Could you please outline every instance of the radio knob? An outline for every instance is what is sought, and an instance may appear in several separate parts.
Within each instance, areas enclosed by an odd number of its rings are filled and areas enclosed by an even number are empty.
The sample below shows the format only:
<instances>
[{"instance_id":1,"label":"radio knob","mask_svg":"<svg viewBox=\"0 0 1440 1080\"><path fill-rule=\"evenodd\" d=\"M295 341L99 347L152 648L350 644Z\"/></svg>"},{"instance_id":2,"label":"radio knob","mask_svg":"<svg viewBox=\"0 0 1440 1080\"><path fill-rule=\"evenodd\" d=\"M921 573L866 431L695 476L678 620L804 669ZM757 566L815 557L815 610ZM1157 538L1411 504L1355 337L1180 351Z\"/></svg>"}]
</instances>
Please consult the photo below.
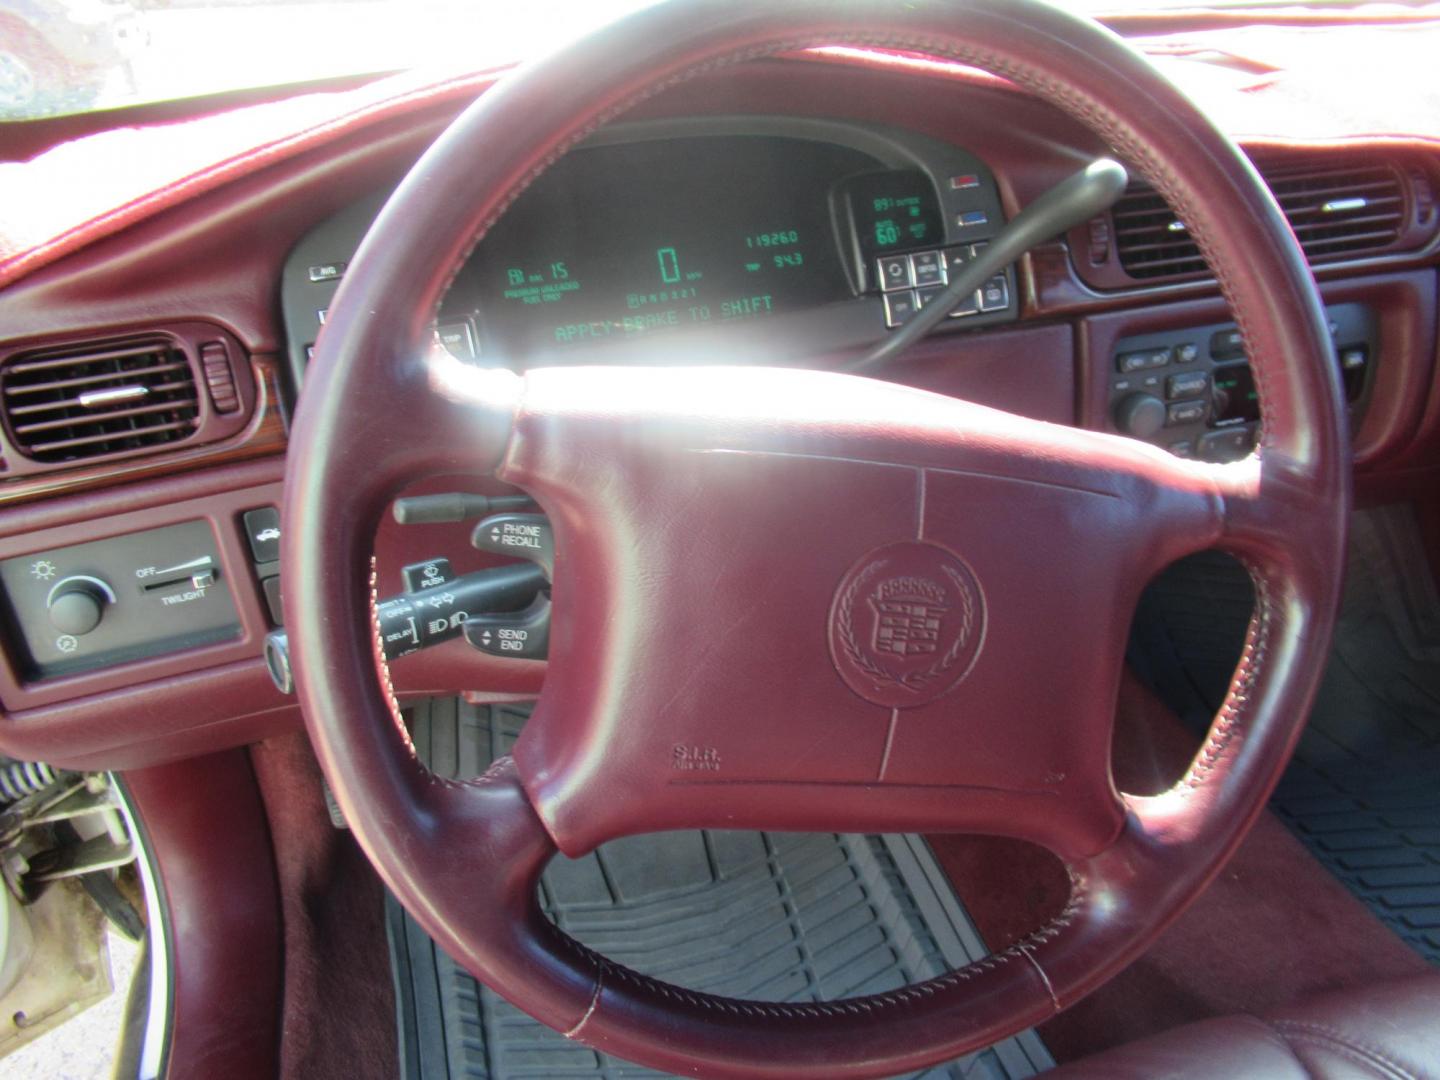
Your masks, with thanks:
<instances>
[{"instance_id":1,"label":"radio knob","mask_svg":"<svg viewBox=\"0 0 1440 1080\"><path fill-rule=\"evenodd\" d=\"M98 578L78 576L63 579L51 590L47 603L49 620L54 628L61 633L78 637L94 630L101 622L106 604L113 601L114 595L109 586Z\"/></svg>"},{"instance_id":2,"label":"radio knob","mask_svg":"<svg viewBox=\"0 0 1440 1080\"><path fill-rule=\"evenodd\" d=\"M1151 438L1164 427L1167 415L1165 403L1153 395L1142 393L1132 393L1120 401L1115 410L1115 422L1118 429L1124 434L1143 439Z\"/></svg>"}]
</instances>

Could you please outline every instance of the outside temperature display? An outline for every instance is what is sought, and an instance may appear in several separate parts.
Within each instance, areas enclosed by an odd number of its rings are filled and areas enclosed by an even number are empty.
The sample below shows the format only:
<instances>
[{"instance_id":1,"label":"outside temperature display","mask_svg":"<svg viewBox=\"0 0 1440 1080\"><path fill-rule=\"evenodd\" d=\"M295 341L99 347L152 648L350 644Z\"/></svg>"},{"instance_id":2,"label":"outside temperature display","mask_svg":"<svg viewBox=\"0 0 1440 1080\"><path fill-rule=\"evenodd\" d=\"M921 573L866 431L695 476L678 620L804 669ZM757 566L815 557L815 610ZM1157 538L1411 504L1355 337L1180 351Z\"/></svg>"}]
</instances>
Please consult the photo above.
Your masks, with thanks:
<instances>
[{"instance_id":1,"label":"outside temperature display","mask_svg":"<svg viewBox=\"0 0 1440 1080\"><path fill-rule=\"evenodd\" d=\"M933 185L925 174L917 171L899 170L852 177L844 183L844 192L856 233L866 256L941 244L944 239L943 221Z\"/></svg>"},{"instance_id":2,"label":"outside temperature display","mask_svg":"<svg viewBox=\"0 0 1440 1080\"><path fill-rule=\"evenodd\" d=\"M471 270L477 277L491 353L521 364L574 346L647 337L656 333L766 318L778 312L819 305L849 295L829 214L829 192L838 178L875 167L871 158L846 148L777 137L696 137L677 155L674 142L625 144L581 150L564 159L517 202L484 242Z\"/></svg>"}]
</instances>

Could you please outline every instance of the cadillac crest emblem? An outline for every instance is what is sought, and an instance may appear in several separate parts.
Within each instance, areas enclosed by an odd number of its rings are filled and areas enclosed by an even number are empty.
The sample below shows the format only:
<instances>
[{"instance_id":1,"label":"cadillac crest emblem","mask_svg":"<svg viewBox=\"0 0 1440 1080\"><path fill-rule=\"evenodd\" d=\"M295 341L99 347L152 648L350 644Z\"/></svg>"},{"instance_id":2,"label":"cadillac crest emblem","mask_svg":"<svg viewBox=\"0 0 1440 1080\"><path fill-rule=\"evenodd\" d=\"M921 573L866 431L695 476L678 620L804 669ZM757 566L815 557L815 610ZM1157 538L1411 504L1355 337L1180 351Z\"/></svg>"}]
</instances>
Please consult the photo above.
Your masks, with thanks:
<instances>
[{"instance_id":1,"label":"cadillac crest emblem","mask_svg":"<svg viewBox=\"0 0 1440 1080\"><path fill-rule=\"evenodd\" d=\"M973 572L957 555L938 545L917 541L888 545L867 554L848 571L836 592L830 616L830 649L838 674L852 690L867 701L893 708L912 708L927 704L957 685L972 669L983 641L985 616L983 595Z\"/></svg>"}]
</instances>

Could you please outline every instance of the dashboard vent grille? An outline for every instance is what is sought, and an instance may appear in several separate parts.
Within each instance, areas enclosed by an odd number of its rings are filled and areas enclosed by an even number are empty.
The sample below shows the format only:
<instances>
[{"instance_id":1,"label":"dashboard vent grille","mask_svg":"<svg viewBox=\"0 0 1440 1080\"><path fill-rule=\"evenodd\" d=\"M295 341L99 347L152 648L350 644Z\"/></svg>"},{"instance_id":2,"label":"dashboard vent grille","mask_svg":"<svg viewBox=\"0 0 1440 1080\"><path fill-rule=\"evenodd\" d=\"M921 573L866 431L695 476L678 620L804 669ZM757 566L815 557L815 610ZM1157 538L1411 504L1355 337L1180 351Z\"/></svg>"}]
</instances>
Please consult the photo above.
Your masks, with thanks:
<instances>
[{"instance_id":1,"label":"dashboard vent grille","mask_svg":"<svg viewBox=\"0 0 1440 1080\"><path fill-rule=\"evenodd\" d=\"M1322 169L1293 167L1267 171L1266 180L1296 234L1311 263L1334 256L1384 251L1398 241L1404 228L1407 207L1402 173L1385 165L1339 165Z\"/></svg>"},{"instance_id":2,"label":"dashboard vent grille","mask_svg":"<svg viewBox=\"0 0 1440 1080\"><path fill-rule=\"evenodd\" d=\"M198 429L200 408L193 368L187 353L168 338L153 338L120 343L31 353L13 357L0 372L0 405L16 450L37 462L58 463L155 448L187 438Z\"/></svg>"},{"instance_id":3,"label":"dashboard vent grille","mask_svg":"<svg viewBox=\"0 0 1440 1080\"><path fill-rule=\"evenodd\" d=\"M1122 267L1133 278L1177 277L1206 271L1206 265L1195 243L1161 196L1146 183L1131 183L1112 209L1116 249Z\"/></svg>"},{"instance_id":4,"label":"dashboard vent grille","mask_svg":"<svg viewBox=\"0 0 1440 1080\"><path fill-rule=\"evenodd\" d=\"M1261 171L1311 263L1382 253L1398 246L1406 233L1409 212L1404 173L1388 163L1343 162L1259 165ZM1158 193L1143 183L1132 184L1113 208L1114 235L1119 264L1132 279L1171 278L1208 275L1208 270L1192 238Z\"/></svg>"}]
</instances>

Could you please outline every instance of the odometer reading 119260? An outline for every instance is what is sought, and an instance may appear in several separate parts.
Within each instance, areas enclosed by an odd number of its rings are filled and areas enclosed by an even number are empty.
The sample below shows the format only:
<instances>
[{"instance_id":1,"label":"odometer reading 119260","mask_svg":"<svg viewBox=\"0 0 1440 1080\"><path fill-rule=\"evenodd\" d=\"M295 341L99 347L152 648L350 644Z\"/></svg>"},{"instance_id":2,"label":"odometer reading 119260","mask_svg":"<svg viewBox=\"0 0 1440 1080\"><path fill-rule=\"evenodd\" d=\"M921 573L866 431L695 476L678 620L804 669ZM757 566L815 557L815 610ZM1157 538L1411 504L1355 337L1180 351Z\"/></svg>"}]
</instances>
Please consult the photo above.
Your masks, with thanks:
<instances>
[{"instance_id":1,"label":"odometer reading 119260","mask_svg":"<svg viewBox=\"0 0 1440 1080\"><path fill-rule=\"evenodd\" d=\"M629 339L706 324L756 320L842 298L848 291L829 216L829 192L840 177L874 169L873 159L847 148L780 137L694 137L677 154L675 141L620 144L576 151L543 176L499 222L477 253L475 268L481 279L485 329L493 352L519 363L580 344Z\"/></svg>"},{"instance_id":2,"label":"odometer reading 119260","mask_svg":"<svg viewBox=\"0 0 1440 1080\"><path fill-rule=\"evenodd\" d=\"M799 234L797 230L792 230L747 235L745 239L747 248L776 248L797 245L799 241Z\"/></svg>"}]
</instances>

